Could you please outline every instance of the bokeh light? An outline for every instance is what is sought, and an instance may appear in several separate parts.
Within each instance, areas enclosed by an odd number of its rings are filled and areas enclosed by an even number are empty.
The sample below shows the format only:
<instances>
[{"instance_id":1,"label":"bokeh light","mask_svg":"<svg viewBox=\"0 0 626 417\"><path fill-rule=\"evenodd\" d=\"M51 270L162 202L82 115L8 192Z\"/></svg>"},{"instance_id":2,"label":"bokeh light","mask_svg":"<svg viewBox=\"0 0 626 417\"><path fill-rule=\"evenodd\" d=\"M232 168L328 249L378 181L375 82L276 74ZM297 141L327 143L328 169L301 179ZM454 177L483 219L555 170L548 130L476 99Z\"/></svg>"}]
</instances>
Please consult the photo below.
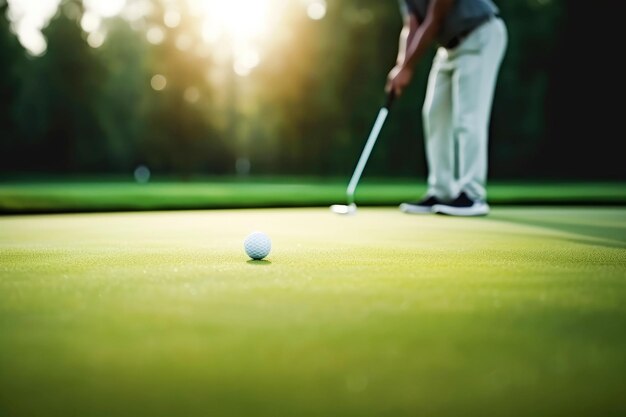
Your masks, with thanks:
<instances>
[{"instance_id":1,"label":"bokeh light","mask_svg":"<svg viewBox=\"0 0 626 417\"><path fill-rule=\"evenodd\" d=\"M154 45L158 45L162 43L164 41L165 37L165 32L161 27L157 26L153 26L147 30L146 35L148 42Z\"/></svg>"},{"instance_id":2,"label":"bokeh light","mask_svg":"<svg viewBox=\"0 0 626 417\"><path fill-rule=\"evenodd\" d=\"M47 46L45 38L42 34L42 30L48 25L50 20L56 13L61 0L8 0L8 5L7 16L11 23L11 29L17 36L19 41L29 54L33 56L39 56L45 53Z\"/></svg>"},{"instance_id":3,"label":"bokeh light","mask_svg":"<svg viewBox=\"0 0 626 417\"><path fill-rule=\"evenodd\" d=\"M98 31L94 31L89 34L87 38L87 41L90 47L94 48L98 48L101 47L106 39L106 36L104 32Z\"/></svg>"},{"instance_id":4,"label":"bokeh light","mask_svg":"<svg viewBox=\"0 0 626 417\"><path fill-rule=\"evenodd\" d=\"M167 85L167 78L161 74L157 74L152 77L151 82L151 87L156 91L161 91L165 89Z\"/></svg>"},{"instance_id":5,"label":"bokeh light","mask_svg":"<svg viewBox=\"0 0 626 417\"><path fill-rule=\"evenodd\" d=\"M89 33L93 32L99 28L101 23L101 17L96 14L90 11L86 11L83 16L81 20L81 27L84 31Z\"/></svg>"},{"instance_id":6,"label":"bokeh light","mask_svg":"<svg viewBox=\"0 0 626 417\"><path fill-rule=\"evenodd\" d=\"M326 14L327 8L326 2L323 0L314 0L310 2L307 8L307 14L311 19L316 20L320 20L324 18Z\"/></svg>"},{"instance_id":7,"label":"bokeh light","mask_svg":"<svg viewBox=\"0 0 626 417\"><path fill-rule=\"evenodd\" d=\"M185 90L184 94L184 98L187 102L192 103L197 103L200 98L200 92L198 88L196 87L190 87Z\"/></svg>"},{"instance_id":8,"label":"bokeh light","mask_svg":"<svg viewBox=\"0 0 626 417\"><path fill-rule=\"evenodd\" d=\"M181 15L177 10L169 9L165 12L164 17L164 23L167 27L172 28L176 28L180 23L181 19Z\"/></svg>"},{"instance_id":9,"label":"bokeh light","mask_svg":"<svg viewBox=\"0 0 626 417\"><path fill-rule=\"evenodd\" d=\"M150 179L151 175L150 169L147 166L143 165L138 165L134 171L134 177L136 182L142 184L148 183Z\"/></svg>"}]
</instances>

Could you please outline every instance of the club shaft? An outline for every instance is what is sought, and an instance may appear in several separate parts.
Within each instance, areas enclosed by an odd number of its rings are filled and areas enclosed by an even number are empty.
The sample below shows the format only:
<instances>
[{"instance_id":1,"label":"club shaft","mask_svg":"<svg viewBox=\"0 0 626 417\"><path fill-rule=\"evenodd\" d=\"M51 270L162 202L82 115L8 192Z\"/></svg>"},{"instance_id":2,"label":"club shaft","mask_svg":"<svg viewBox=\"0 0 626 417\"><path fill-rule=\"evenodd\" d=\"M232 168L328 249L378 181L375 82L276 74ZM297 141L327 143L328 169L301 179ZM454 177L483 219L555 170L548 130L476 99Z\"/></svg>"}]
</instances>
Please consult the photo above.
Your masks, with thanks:
<instances>
[{"instance_id":1,"label":"club shaft","mask_svg":"<svg viewBox=\"0 0 626 417\"><path fill-rule=\"evenodd\" d=\"M354 195L356 188L369 157L386 119L389 111L387 107L383 107L380 111L360 157L358 163L347 188L347 192L348 204L354 204Z\"/></svg>"}]
</instances>

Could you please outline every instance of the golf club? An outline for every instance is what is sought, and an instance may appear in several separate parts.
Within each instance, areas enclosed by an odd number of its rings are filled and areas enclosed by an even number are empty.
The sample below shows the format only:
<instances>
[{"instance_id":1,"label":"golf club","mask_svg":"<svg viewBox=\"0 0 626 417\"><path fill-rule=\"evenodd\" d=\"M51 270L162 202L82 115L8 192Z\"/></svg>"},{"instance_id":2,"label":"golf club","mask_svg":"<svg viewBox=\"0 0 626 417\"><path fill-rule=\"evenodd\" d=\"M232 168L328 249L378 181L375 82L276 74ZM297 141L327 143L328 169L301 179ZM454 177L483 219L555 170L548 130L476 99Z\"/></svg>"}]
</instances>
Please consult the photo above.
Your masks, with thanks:
<instances>
[{"instance_id":1,"label":"golf club","mask_svg":"<svg viewBox=\"0 0 626 417\"><path fill-rule=\"evenodd\" d=\"M337 214L341 214L346 215L355 214L357 207L354 198L354 193L368 159L382 128L395 98L395 92L392 90L388 93L385 105L380 110L375 123L360 157L357 165L347 188L347 205L335 204L330 207L331 211Z\"/></svg>"}]
</instances>

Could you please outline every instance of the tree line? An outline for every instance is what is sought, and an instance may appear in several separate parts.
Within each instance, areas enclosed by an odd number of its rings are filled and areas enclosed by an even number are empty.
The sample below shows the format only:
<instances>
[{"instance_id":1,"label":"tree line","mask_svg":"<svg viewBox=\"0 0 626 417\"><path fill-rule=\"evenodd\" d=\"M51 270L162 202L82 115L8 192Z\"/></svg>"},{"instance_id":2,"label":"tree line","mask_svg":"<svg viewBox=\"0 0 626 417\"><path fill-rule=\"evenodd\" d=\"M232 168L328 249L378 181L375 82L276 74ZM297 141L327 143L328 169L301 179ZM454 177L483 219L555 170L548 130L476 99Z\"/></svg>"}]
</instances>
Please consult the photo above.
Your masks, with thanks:
<instances>
[{"instance_id":1,"label":"tree line","mask_svg":"<svg viewBox=\"0 0 626 417\"><path fill-rule=\"evenodd\" d=\"M235 74L216 50L204 46L203 54L176 45L177 33L194 26L193 16L183 13L180 24L158 46L147 41L146 34L119 18L108 19L106 41L96 49L88 44L78 19L60 11L43 31L49 45L43 57L29 57L10 29L6 4L0 5L0 173L124 174L143 164L156 173L186 177L197 175L309 175L329 177L350 175L384 98L383 85L395 59L401 19L396 0L327 0L327 13L322 20L310 20L293 2L277 30L276 40L266 45L259 63L246 77ZM607 74L599 61L606 52L613 74L624 73L623 65L610 58L611 43L623 38L623 25L617 22L620 12L608 13L601 22L585 22L587 12L583 3L561 0L510 0L497 2L509 30L509 45L499 78L490 129L490 177L506 179L550 178L573 179L626 179L621 149L623 104L605 101L597 86L607 86L609 94L624 90L623 77ZM394 107L368 165L368 175L396 177L424 176L426 172L422 132L421 109L430 62L429 57L420 65L414 83ZM163 21L165 7L156 7L147 19L154 24ZM599 1L598 9L621 9L619 2ZM167 86L154 89L155 74L162 74Z\"/></svg>"}]
</instances>

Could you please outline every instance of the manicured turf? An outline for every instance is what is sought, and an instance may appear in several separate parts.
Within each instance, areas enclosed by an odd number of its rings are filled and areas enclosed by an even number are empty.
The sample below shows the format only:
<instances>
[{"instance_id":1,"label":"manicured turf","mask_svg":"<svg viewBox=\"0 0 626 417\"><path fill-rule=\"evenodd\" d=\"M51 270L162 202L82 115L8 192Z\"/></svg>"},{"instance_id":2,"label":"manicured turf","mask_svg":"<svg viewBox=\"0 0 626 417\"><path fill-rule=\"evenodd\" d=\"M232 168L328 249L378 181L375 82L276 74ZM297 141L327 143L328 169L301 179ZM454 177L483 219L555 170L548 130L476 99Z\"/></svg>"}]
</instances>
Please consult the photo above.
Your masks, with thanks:
<instances>
[{"instance_id":1,"label":"manicured turf","mask_svg":"<svg viewBox=\"0 0 626 417\"><path fill-rule=\"evenodd\" d=\"M604 416L625 415L626 404L626 208L495 208L489 217L471 219L404 215L391 208L363 208L353 217L336 216L325 209L297 209L49 215L0 217L0 416L78 416L82 417L139 416L273 416ZM273 249L267 262L247 261L242 246L245 235L260 228L273 238Z\"/></svg>"},{"instance_id":2,"label":"manicured turf","mask_svg":"<svg viewBox=\"0 0 626 417\"><path fill-rule=\"evenodd\" d=\"M219 178L186 182L174 181L157 181L146 184L98 179L87 180L15 181L0 183L0 213L10 214L23 213L37 213L188 209L283 207L324 206L346 202L347 179L331 180L293 178L267 179L260 178L240 179ZM489 185L489 203L498 205L529 204L626 205L626 183L621 182L605 183L600 182L578 183L540 182L510 183L494 182ZM413 179L377 179L363 178L356 192L357 201L360 205L377 206L397 205L402 201L418 199L425 191L424 181Z\"/></svg>"}]
</instances>

